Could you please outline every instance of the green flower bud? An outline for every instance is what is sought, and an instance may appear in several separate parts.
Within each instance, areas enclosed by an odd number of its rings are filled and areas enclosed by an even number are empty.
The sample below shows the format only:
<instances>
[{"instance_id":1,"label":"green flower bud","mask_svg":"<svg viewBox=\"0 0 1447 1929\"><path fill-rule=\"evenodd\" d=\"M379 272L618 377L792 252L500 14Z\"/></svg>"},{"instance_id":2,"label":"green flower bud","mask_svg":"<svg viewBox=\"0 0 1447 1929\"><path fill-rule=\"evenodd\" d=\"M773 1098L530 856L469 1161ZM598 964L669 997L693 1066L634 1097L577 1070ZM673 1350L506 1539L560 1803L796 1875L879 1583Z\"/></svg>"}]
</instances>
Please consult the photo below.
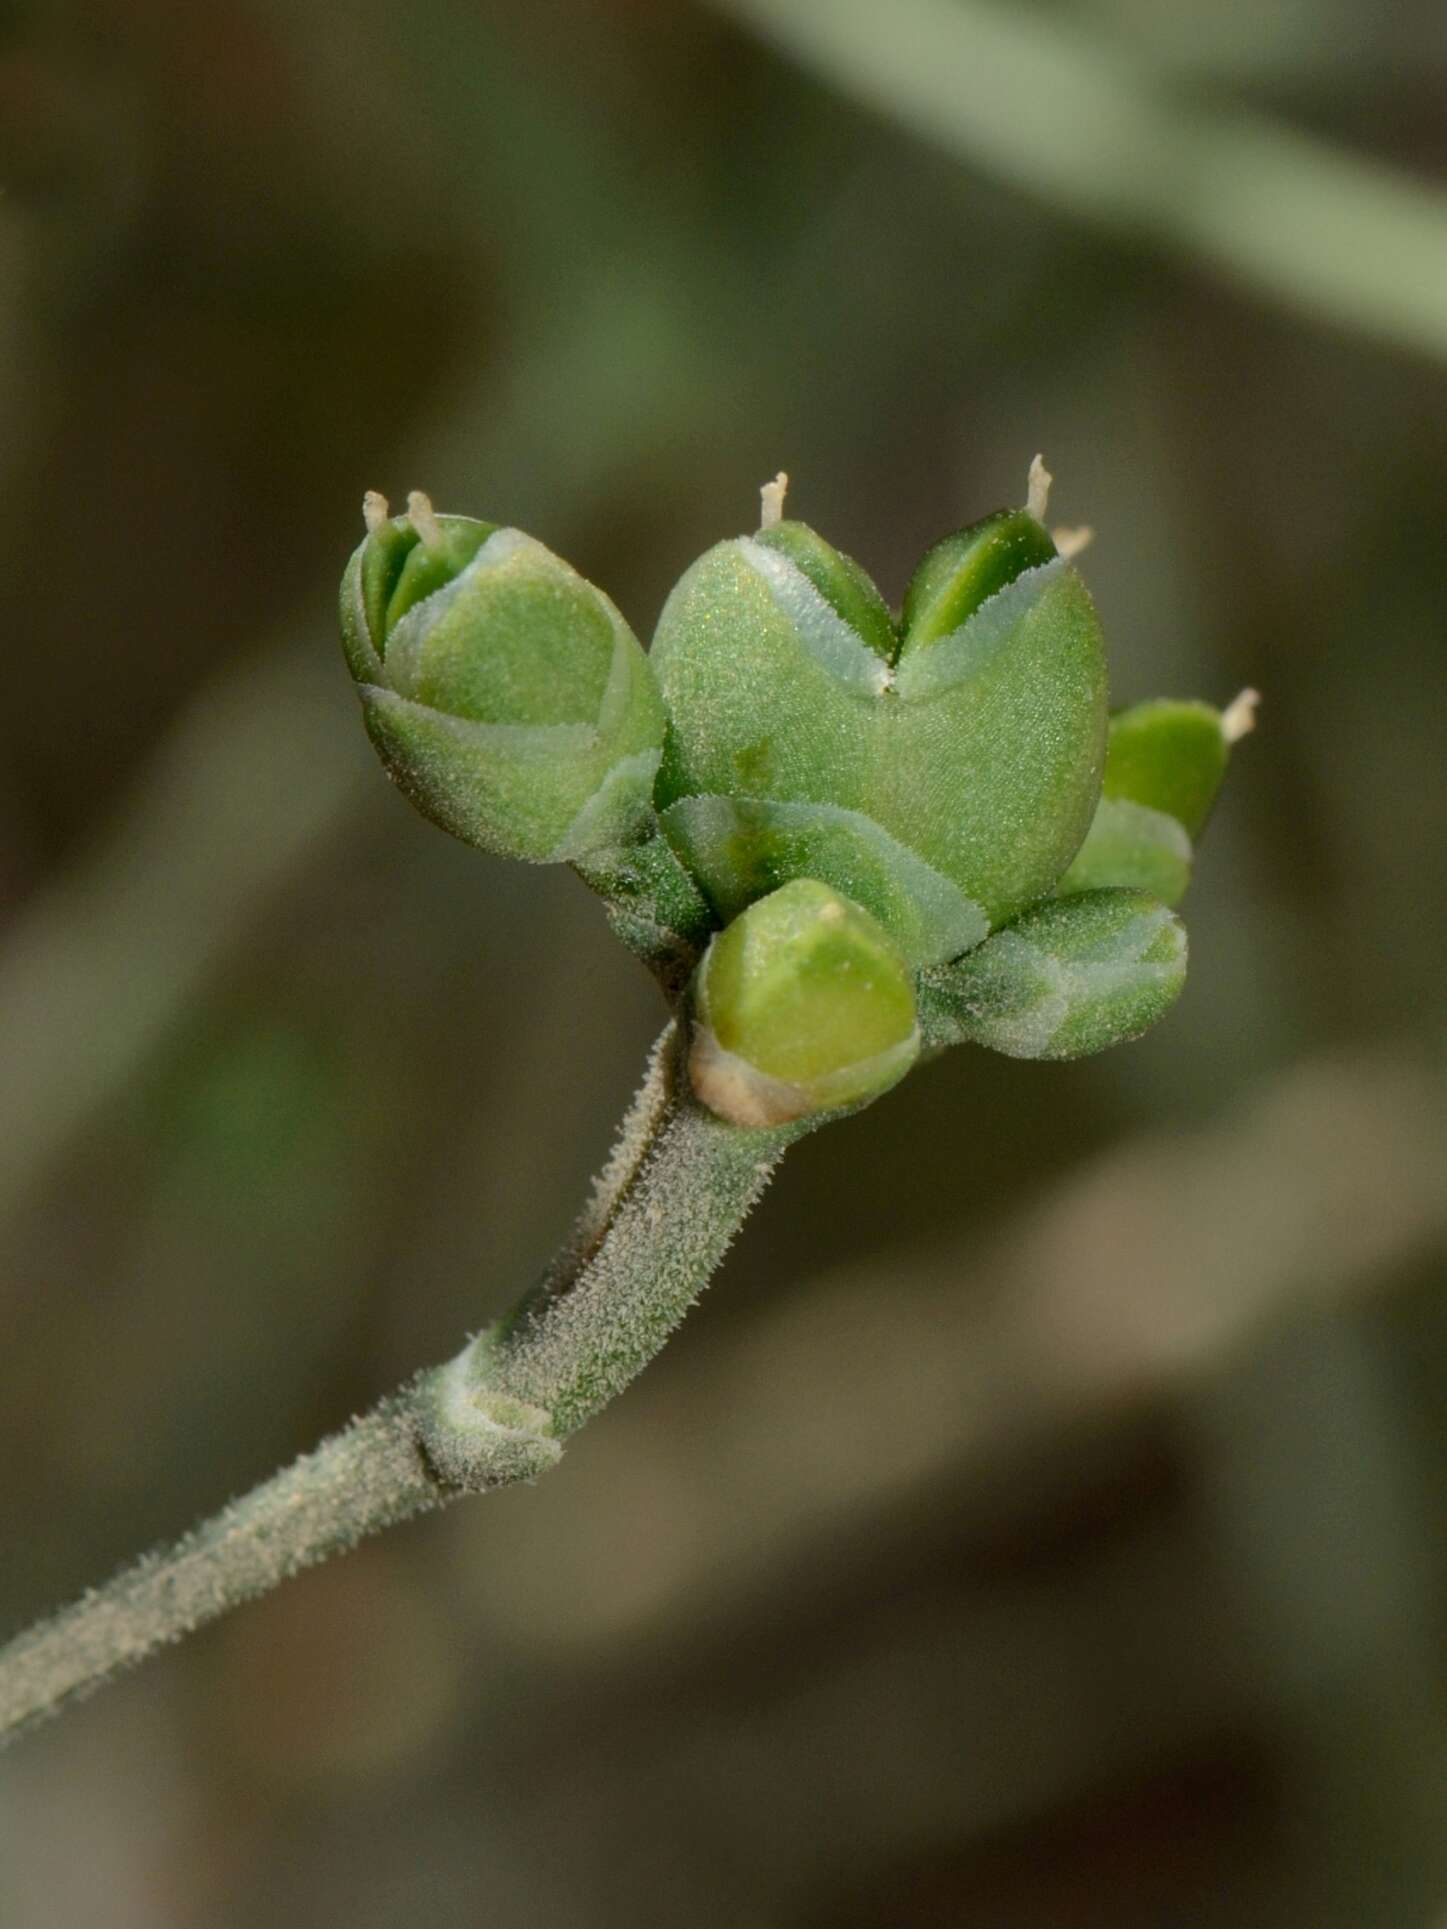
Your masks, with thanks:
<instances>
[{"instance_id":1,"label":"green flower bud","mask_svg":"<svg viewBox=\"0 0 1447 1929\"><path fill-rule=\"evenodd\" d=\"M1187 954L1185 927L1171 911L1142 892L1101 890L1044 903L993 935L968 956L924 975L921 984L922 1009L930 1042L936 1046L970 1040L1014 1057L1068 1060L1139 1036L1171 1007L1184 985Z\"/></svg>"},{"instance_id":2,"label":"green flower bud","mask_svg":"<svg viewBox=\"0 0 1447 1929\"><path fill-rule=\"evenodd\" d=\"M1180 902L1190 881L1194 839L1201 834L1224 778L1232 744L1253 728L1257 694L1247 689L1223 712L1201 702L1155 700L1117 713L1111 720L1101 800L1085 841L1058 888L1062 894L1112 887L1144 890L1172 907Z\"/></svg>"},{"instance_id":3,"label":"green flower bud","mask_svg":"<svg viewBox=\"0 0 1447 1929\"><path fill-rule=\"evenodd\" d=\"M435 515L425 497L413 495L409 516L391 519L380 496L367 498L368 535L347 566L341 593L342 643L361 696L369 734L394 779L423 814L466 841L497 853L539 861L570 861L635 839L652 821L651 791L662 747L663 708L647 659L613 603L542 545L521 532L463 517Z\"/></svg>"},{"instance_id":4,"label":"green flower bud","mask_svg":"<svg viewBox=\"0 0 1447 1929\"><path fill-rule=\"evenodd\" d=\"M715 547L686 573L664 608L651 654L670 719L657 796L665 832L721 912L789 875L811 875L866 903L914 963L937 962L1051 890L1085 837L1099 792L1106 728L1104 650L1091 599L1040 523L1033 479L1031 511L1005 512L935 546L912 582L900 632L891 648L868 577L803 526L780 524ZM741 809L699 808L700 799L725 799ZM913 912L922 878L928 905ZM896 875L888 886L877 879L881 864Z\"/></svg>"},{"instance_id":5,"label":"green flower bud","mask_svg":"<svg viewBox=\"0 0 1447 1929\"><path fill-rule=\"evenodd\" d=\"M748 1128L778 1125L866 1102L894 1085L912 1065L920 1045L909 969L881 925L859 906L816 880L796 879L756 902L712 941L695 977L690 1077L700 1099L723 1118Z\"/></svg>"},{"instance_id":6,"label":"green flower bud","mask_svg":"<svg viewBox=\"0 0 1447 1929\"><path fill-rule=\"evenodd\" d=\"M1231 744L1251 728L1257 695L1247 690L1225 713L1203 702L1155 700L1118 712L1111 720L1103 790L1104 797L1126 799L1175 817L1193 840L1200 836L1225 776Z\"/></svg>"}]
</instances>

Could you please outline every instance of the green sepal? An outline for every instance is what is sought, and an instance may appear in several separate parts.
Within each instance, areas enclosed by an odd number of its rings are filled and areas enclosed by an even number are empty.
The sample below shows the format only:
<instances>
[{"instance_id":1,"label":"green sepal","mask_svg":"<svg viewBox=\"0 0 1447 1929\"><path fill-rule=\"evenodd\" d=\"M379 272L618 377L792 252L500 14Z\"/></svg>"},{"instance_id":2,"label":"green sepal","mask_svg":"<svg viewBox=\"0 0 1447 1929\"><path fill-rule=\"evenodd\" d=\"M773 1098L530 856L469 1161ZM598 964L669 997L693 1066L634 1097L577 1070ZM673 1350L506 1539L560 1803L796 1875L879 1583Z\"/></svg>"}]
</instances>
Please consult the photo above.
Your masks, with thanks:
<instances>
[{"instance_id":1,"label":"green sepal","mask_svg":"<svg viewBox=\"0 0 1447 1929\"><path fill-rule=\"evenodd\" d=\"M356 551L352 565L358 572L361 603L361 626L370 648L379 656L385 647L388 605L409 555L418 547L421 538L405 515L383 522ZM344 580L342 612L344 636L351 613ZM480 521L475 524L484 539L494 526Z\"/></svg>"},{"instance_id":2,"label":"green sepal","mask_svg":"<svg viewBox=\"0 0 1447 1929\"><path fill-rule=\"evenodd\" d=\"M463 841L496 854L536 862L575 862L597 849L645 835L652 818L651 792L659 753L649 746L619 757L619 746L582 726L497 726L452 717L373 685L360 691L368 733L395 783L424 816Z\"/></svg>"},{"instance_id":3,"label":"green sepal","mask_svg":"<svg viewBox=\"0 0 1447 1929\"><path fill-rule=\"evenodd\" d=\"M898 637L893 618L876 585L861 565L826 542L811 526L796 520L784 520L758 532L755 541L788 557L811 582L837 614L882 660L892 663L898 653Z\"/></svg>"},{"instance_id":4,"label":"green sepal","mask_svg":"<svg viewBox=\"0 0 1447 1929\"><path fill-rule=\"evenodd\" d=\"M718 544L687 572L665 605L651 653L670 719L657 798L661 809L690 794L835 806L868 818L979 906L994 924L1050 891L1085 837L1099 792L1106 728L1104 661L1098 620L1081 579L1059 559L1027 571L983 602L958 630L891 667L866 645L790 558L752 538Z\"/></svg>"},{"instance_id":5,"label":"green sepal","mask_svg":"<svg viewBox=\"0 0 1447 1929\"><path fill-rule=\"evenodd\" d=\"M349 564L342 586L342 637L373 741L399 787L429 819L479 848L534 861L568 861L646 837L656 827L651 796L664 736L662 702L646 656L613 603L542 545L518 531L446 515L436 518L442 537L428 550L393 521L370 533ZM428 591L431 574L407 575L421 555L428 570L448 556L455 572Z\"/></svg>"},{"instance_id":6,"label":"green sepal","mask_svg":"<svg viewBox=\"0 0 1447 1929\"><path fill-rule=\"evenodd\" d=\"M1178 819L1193 840L1200 835L1223 782L1230 754L1220 712L1211 705L1195 701L1153 700L1121 711L1111 719L1103 787L1104 797L1128 799Z\"/></svg>"},{"instance_id":7,"label":"green sepal","mask_svg":"<svg viewBox=\"0 0 1447 1929\"><path fill-rule=\"evenodd\" d=\"M864 1104L898 1082L918 1055L919 1037L910 971L886 932L864 909L818 881L798 878L755 903L713 940L694 979L690 1076L699 1099L731 1123L749 1127L780 1124Z\"/></svg>"},{"instance_id":8,"label":"green sepal","mask_svg":"<svg viewBox=\"0 0 1447 1929\"><path fill-rule=\"evenodd\" d=\"M1085 841L1057 887L1060 895L1112 888L1144 891L1172 908L1181 901L1189 884L1192 865L1192 841L1176 817L1123 797L1105 797L1100 802Z\"/></svg>"},{"instance_id":9,"label":"green sepal","mask_svg":"<svg viewBox=\"0 0 1447 1929\"><path fill-rule=\"evenodd\" d=\"M409 608L455 579L499 525L453 514L436 517L441 540L428 549L407 514L380 521L353 553L343 575L340 602L342 642L349 667L357 682L377 682L392 629Z\"/></svg>"},{"instance_id":10,"label":"green sepal","mask_svg":"<svg viewBox=\"0 0 1447 1929\"><path fill-rule=\"evenodd\" d=\"M867 816L829 804L791 803L764 799L693 796L678 800L660 814L664 834L700 885L720 923L726 923L795 876L821 880L869 911L882 924L911 965L945 962L982 941L990 924L981 907Z\"/></svg>"},{"instance_id":11,"label":"green sepal","mask_svg":"<svg viewBox=\"0 0 1447 1929\"><path fill-rule=\"evenodd\" d=\"M412 609L459 576L499 525L469 518L450 516L437 518L442 532L441 541L432 547L417 540L407 549L394 573L390 556L375 585L369 583L368 613L374 636L381 635L384 655L387 640L402 618ZM379 597L391 577L380 628L373 617L373 596Z\"/></svg>"},{"instance_id":12,"label":"green sepal","mask_svg":"<svg viewBox=\"0 0 1447 1929\"><path fill-rule=\"evenodd\" d=\"M959 630L988 599L1029 571L1054 561L1057 553L1053 539L1038 520L1022 509L999 511L938 541L925 554L906 589L901 618L902 656L926 648Z\"/></svg>"},{"instance_id":13,"label":"green sepal","mask_svg":"<svg viewBox=\"0 0 1447 1929\"><path fill-rule=\"evenodd\" d=\"M1139 1036L1169 1010L1183 987L1187 960L1186 928L1170 909L1141 892L1102 890L1040 904L956 963L921 974L921 1021L928 1046L970 1041L1018 1058L1069 1060Z\"/></svg>"}]
</instances>

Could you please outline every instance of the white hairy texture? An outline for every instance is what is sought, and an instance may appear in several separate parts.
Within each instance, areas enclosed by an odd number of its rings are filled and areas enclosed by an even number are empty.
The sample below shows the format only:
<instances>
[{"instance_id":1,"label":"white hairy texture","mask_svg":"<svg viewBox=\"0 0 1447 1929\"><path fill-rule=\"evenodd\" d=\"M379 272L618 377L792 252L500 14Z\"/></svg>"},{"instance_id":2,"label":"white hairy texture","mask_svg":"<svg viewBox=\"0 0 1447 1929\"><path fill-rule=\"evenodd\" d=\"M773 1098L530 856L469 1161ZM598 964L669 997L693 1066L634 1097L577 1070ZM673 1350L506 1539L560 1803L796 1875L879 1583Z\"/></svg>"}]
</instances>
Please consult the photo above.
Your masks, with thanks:
<instances>
[{"instance_id":1,"label":"white hairy texture","mask_svg":"<svg viewBox=\"0 0 1447 1929\"><path fill-rule=\"evenodd\" d=\"M479 1362L469 1348L437 1371L432 1380L433 1407L425 1437L430 1458L442 1476L470 1492L535 1478L557 1463L563 1446L552 1434L551 1416L545 1409L493 1389L477 1375Z\"/></svg>"},{"instance_id":2,"label":"white hairy texture","mask_svg":"<svg viewBox=\"0 0 1447 1929\"><path fill-rule=\"evenodd\" d=\"M375 1531L461 1496L539 1474L558 1459L562 1439L616 1394L650 1360L698 1297L796 1131L740 1132L692 1103L678 1061L673 1027L660 1042L617 1148L573 1237L541 1293L530 1295L512 1323L480 1337L453 1362L428 1372L168 1549L147 1557L0 1650L0 1744L127 1666Z\"/></svg>"},{"instance_id":3,"label":"white hairy texture","mask_svg":"<svg viewBox=\"0 0 1447 1929\"><path fill-rule=\"evenodd\" d=\"M490 1386L550 1412L555 1436L563 1440L624 1388L654 1355L700 1295L789 1142L808 1124L784 1122L771 1129L741 1130L696 1103L676 1051L666 1047L660 1069L667 1082L668 1100L635 1164L636 1144L620 1147L625 1178L596 1243L577 1272L534 1298L484 1357L481 1371Z\"/></svg>"},{"instance_id":4,"label":"white hairy texture","mask_svg":"<svg viewBox=\"0 0 1447 1929\"><path fill-rule=\"evenodd\" d=\"M644 749L620 760L612 766L554 847L547 861L572 862L610 844L625 840L631 827L642 833L652 821L652 788L661 760L661 749ZM507 728L566 730L572 726L501 726Z\"/></svg>"},{"instance_id":5,"label":"white hairy texture","mask_svg":"<svg viewBox=\"0 0 1447 1929\"><path fill-rule=\"evenodd\" d=\"M743 560L765 583L777 607L793 626L802 645L842 684L877 695L890 686L894 676L889 665L867 646L791 559L745 536L736 543Z\"/></svg>"},{"instance_id":6,"label":"white hairy texture","mask_svg":"<svg viewBox=\"0 0 1447 1929\"><path fill-rule=\"evenodd\" d=\"M1030 462L1027 479L1027 489L1026 512L1039 521L1043 521L1047 510L1050 489L1054 478L1045 467L1043 455L1037 453Z\"/></svg>"},{"instance_id":7,"label":"white hairy texture","mask_svg":"<svg viewBox=\"0 0 1447 1929\"><path fill-rule=\"evenodd\" d=\"M430 549L441 545L442 533L430 498L422 491L414 490L408 493L408 514L412 524L423 543Z\"/></svg>"},{"instance_id":8,"label":"white hairy texture","mask_svg":"<svg viewBox=\"0 0 1447 1929\"><path fill-rule=\"evenodd\" d=\"M760 490L761 505L760 528L767 529L776 526L783 518L784 503L789 479L787 473L781 471L770 481L765 483Z\"/></svg>"},{"instance_id":9,"label":"white hairy texture","mask_svg":"<svg viewBox=\"0 0 1447 1929\"><path fill-rule=\"evenodd\" d=\"M580 1216L568 1245L564 1247L551 1271L577 1271L598 1248L624 1195L637 1177L647 1153L661 1130L670 1102L669 1077L671 1061L677 1045L677 1024L671 1021L651 1048L643 1081L623 1121L606 1165L594 1180L589 1202Z\"/></svg>"},{"instance_id":10,"label":"white hairy texture","mask_svg":"<svg viewBox=\"0 0 1447 1929\"><path fill-rule=\"evenodd\" d=\"M369 490L364 493L362 510L364 522L369 534L376 534L389 519L389 506L387 498L378 491Z\"/></svg>"},{"instance_id":11,"label":"white hairy texture","mask_svg":"<svg viewBox=\"0 0 1447 1929\"><path fill-rule=\"evenodd\" d=\"M107 1678L246 1599L265 1593L307 1566L352 1547L361 1537L453 1498L427 1462L404 1397L361 1418L209 1521L164 1554L145 1557L108 1584L0 1650L0 1742Z\"/></svg>"},{"instance_id":12,"label":"white hairy texture","mask_svg":"<svg viewBox=\"0 0 1447 1929\"><path fill-rule=\"evenodd\" d=\"M1019 975L1026 983L1035 974L1037 988L1034 1000L1007 1014L992 1014L987 1031L993 1045L1013 1057L1040 1058L1071 1012L1071 970L1015 931L1007 930L997 933L992 942L999 951L1017 959Z\"/></svg>"},{"instance_id":13,"label":"white hairy texture","mask_svg":"<svg viewBox=\"0 0 1447 1929\"><path fill-rule=\"evenodd\" d=\"M1242 690L1221 714L1220 727L1226 743L1231 746L1256 728L1256 713L1261 700L1259 692L1249 687Z\"/></svg>"},{"instance_id":14,"label":"white hairy texture","mask_svg":"<svg viewBox=\"0 0 1447 1929\"><path fill-rule=\"evenodd\" d=\"M961 626L926 650L906 657L895 674L895 686L902 701L920 701L978 672L995 652L1007 646L1026 612L1060 576L1066 564L1058 556L1021 573L982 602Z\"/></svg>"}]
</instances>

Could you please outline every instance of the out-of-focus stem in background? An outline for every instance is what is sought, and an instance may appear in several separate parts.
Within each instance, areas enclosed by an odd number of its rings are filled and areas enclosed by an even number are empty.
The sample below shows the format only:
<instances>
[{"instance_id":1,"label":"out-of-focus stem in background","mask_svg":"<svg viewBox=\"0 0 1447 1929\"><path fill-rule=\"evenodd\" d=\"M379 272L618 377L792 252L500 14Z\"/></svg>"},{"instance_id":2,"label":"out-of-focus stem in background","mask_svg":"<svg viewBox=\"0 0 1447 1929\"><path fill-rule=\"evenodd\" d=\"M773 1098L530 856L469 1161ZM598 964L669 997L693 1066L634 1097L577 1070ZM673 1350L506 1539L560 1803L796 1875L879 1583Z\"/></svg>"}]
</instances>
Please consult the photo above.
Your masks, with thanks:
<instances>
[{"instance_id":1,"label":"out-of-focus stem in background","mask_svg":"<svg viewBox=\"0 0 1447 1929\"><path fill-rule=\"evenodd\" d=\"M1296 131L1262 111L1235 104L1207 104L1068 18L969 0L900 0L885 13L868 0L714 0L823 78L957 157L1066 212L1130 238L1148 240L1223 271L1313 322L1344 327L1439 360L1447 356L1447 190Z\"/></svg>"}]
</instances>

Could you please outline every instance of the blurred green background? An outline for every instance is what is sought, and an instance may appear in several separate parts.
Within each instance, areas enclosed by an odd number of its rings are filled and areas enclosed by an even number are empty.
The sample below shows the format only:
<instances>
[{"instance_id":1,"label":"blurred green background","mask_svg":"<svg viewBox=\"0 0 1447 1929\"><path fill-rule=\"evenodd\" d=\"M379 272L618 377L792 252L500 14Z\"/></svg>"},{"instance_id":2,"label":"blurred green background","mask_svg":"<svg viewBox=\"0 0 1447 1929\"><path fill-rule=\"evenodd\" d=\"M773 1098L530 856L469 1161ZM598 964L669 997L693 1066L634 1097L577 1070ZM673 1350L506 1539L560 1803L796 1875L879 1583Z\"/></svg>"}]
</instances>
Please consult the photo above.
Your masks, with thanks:
<instances>
[{"instance_id":1,"label":"blurred green background","mask_svg":"<svg viewBox=\"0 0 1447 1929\"><path fill-rule=\"evenodd\" d=\"M1021 493L1037 447L1058 477L1052 512L1100 532L1086 565L1112 641L1115 696L1265 694L1197 868L1186 998L1145 1042L1069 1068L956 1052L794 1153L694 1320L548 1479L404 1528L206 1632L24 1743L0 1766L0 1922L8 1929L696 1923L728 1929L1439 1925L1447 1908L1447 1443L1442 961L1447 584L1447 31L1439 1L1295 0L1041 0L1000 10L942 0L533 1L14 1L0 9L0 635L0 1623L17 1626L266 1473L508 1304L567 1228L659 1022L652 989L569 874L504 866L449 843L392 794L366 745L334 639L333 589L368 486L528 527L610 591L645 637L671 580L709 542L753 526L759 482L786 467L793 507L898 592L926 542Z\"/></svg>"}]
</instances>

